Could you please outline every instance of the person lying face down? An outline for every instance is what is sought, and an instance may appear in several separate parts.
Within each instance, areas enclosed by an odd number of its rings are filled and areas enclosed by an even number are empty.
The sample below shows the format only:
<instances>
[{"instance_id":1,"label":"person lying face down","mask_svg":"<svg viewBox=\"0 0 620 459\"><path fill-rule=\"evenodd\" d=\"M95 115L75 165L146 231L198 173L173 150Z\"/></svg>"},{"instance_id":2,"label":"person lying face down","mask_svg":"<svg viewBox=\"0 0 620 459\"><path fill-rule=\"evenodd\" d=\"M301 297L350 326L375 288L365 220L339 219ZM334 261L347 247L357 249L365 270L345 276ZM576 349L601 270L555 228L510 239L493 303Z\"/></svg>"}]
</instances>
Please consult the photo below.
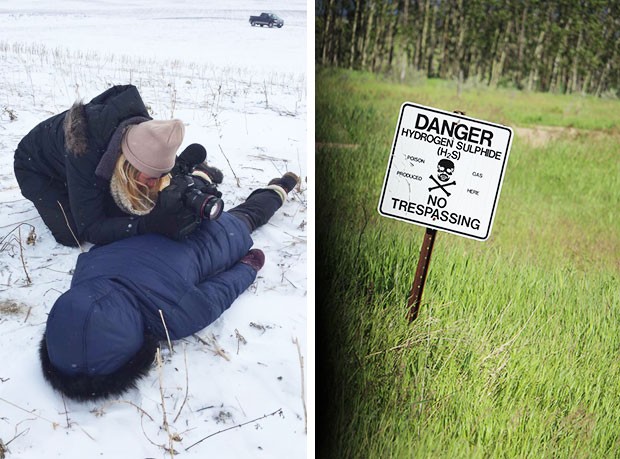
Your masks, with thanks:
<instances>
[{"instance_id":1,"label":"person lying face down","mask_svg":"<svg viewBox=\"0 0 620 459\"><path fill-rule=\"evenodd\" d=\"M140 235L93 248L79 256L70 289L59 297L50 311L40 347L40 356L44 378L57 390L70 398L83 401L99 399L120 394L136 386L136 382L147 374L153 362L158 343L167 339L160 312L163 316L170 339L175 340L192 335L215 321L256 278L256 273L264 265L264 255L259 249L252 249L251 231L268 221L298 182L297 176L288 172L282 178L272 180L267 187L254 191L244 203L224 213L216 220L203 219L196 230L179 241L157 234Z\"/></svg>"}]
</instances>

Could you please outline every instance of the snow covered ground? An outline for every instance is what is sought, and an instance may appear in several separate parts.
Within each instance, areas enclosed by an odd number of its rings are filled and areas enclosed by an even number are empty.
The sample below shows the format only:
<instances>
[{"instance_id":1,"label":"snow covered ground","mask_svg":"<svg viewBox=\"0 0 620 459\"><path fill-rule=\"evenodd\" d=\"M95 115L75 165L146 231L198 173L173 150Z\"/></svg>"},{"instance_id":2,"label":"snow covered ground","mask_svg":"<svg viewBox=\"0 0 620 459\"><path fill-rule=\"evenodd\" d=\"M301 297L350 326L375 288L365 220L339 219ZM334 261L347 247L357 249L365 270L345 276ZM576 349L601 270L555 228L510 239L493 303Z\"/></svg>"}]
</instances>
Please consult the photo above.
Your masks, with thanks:
<instances>
[{"instance_id":1,"label":"snow covered ground","mask_svg":"<svg viewBox=\"0 0 620 459\"><path fill-rule=\"evenodd\" d=\"M183 457L254 458L299 458L307 456L306 412L302 391L308 399L308 353L307 338L308 301L307 260L308 190L306 32L306 0L241 0L222 2L211 0L112 0L78 1L0 0L0 442L0 458L155 458L170 457L170 447ZM154 368L138 389L119 399L83 404L62 399L42 379L37 352L48 312L59 295L69 287L73 267L80 250L57 245L30 202L21 196L12 168L14 149L22 137L38 122L69 107L77 99L90 100L112 84L136 84L154 119L180 118L187 124L184 146L198 141L207 148L209 162L224 170L223 193L227 209L242 201L252 190L289 169L302 177L302 183L268 225L254 233L255 246L265 250L267 261L255 284L216 322L193 337L174 343L174 353L163 347L163 366ZM247 17L265 10L278 12L286 22L282 29L252 28Z\"/></svg>"}]
</instances>

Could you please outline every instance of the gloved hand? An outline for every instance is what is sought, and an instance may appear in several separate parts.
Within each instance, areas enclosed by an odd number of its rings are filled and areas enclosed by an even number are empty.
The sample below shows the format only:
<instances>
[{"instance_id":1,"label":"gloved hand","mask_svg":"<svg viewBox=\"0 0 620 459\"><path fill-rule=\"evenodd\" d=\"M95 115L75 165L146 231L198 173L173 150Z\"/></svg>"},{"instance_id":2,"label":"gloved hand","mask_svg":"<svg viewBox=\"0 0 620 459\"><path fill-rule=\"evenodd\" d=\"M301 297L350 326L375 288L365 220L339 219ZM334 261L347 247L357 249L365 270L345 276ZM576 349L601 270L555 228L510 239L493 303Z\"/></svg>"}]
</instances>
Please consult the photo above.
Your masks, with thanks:
<instances>
[{"instance_id":1,"label":"gloved hand","mask_svg":"<svg viewBox=\"0 0 620 459\"><path fill-rule=\"evenodd\" d=\"M177 190L166 188L159 195L156 204L151 212L140 219L138 223L138 234L157 233L166 236L172 239L178 240L194 231L201 221L201 219L183 205L182 194Z\"/></svg>"}]
</instances>

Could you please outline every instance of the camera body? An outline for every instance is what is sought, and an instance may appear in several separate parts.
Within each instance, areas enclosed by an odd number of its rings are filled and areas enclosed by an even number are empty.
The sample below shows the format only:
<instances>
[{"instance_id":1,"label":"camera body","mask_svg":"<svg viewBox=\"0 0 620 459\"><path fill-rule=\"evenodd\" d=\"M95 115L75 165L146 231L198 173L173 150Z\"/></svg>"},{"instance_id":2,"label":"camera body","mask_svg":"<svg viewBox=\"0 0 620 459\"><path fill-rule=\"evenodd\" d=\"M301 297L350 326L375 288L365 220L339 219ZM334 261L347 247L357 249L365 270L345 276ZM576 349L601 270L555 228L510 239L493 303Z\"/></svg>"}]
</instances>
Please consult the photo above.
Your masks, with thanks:
<instances>
[{"instance_id":1,"label":"camera body","mask_svg":"<svg viewBox=\"0 0 620 459\"><path fill-rule=\"evenodd\" d=\"M160 199L163 206L177 206L179 201L199 219L217 220L223 211L223 203L220 193L215 185L197 176L191 174L197 165L204 161L206 154L205 148L198 144L191 144L177 158L171 173L170 183L161 193Z\"/></svg>"}]
</instances>

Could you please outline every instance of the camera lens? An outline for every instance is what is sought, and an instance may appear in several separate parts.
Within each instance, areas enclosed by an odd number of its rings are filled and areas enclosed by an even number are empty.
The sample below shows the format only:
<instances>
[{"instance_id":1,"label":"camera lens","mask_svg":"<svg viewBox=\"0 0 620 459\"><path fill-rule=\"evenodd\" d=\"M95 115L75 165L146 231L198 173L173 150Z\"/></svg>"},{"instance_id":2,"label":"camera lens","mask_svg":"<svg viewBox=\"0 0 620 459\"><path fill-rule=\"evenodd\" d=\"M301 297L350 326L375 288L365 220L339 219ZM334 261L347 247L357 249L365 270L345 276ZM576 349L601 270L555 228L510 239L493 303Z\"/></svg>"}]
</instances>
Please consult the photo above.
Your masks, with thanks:
<instances>
[{"instance_id":1,"label":"camera lens","mask_svg":"<svg viewBox=\"0 0 620 459\"><path fill-rule=\"evenodd\" d=\"M195 189L193 189L185 194L185 204L188 208L193 210L197 216L211 220L218 219L223 210L223 201L215 195L204 193Z\"/></svg>"},{"instance_id":2,"label":"camera lens","mask_svg":"<svg viewBox=\"0 0 620 459\"><path fill-rule=\"evenodd\" d=\"M215 196L209 196L205 201L203 205L202 214L202 218L206 217L210 220L215 220L220 217L220 216L223 211L223 201Z\"/></svg>"}]
</instances>

